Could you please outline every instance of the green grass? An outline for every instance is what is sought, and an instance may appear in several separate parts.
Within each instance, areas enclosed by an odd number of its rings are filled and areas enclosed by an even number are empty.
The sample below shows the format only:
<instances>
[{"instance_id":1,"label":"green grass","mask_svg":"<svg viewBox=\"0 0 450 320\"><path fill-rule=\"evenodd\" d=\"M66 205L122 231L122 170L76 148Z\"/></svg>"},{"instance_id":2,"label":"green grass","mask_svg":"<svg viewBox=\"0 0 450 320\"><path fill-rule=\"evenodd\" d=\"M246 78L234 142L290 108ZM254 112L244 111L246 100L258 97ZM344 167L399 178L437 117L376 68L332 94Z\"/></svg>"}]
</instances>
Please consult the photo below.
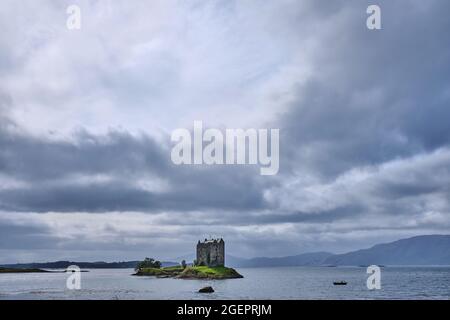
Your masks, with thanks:
<instances>
[{"instance_id":1,"label":"green grass","mask_svg":"<svg viewBox=\"0 0 450 320\"><path fill-rule=\"evenodd\" d=\"M136 273L136 275L142 275L155 276L159 276L170 275L170 273L166 271L161 268L140 268Z\"/></svg>"},{"instance_id":2,"label":"green grass","mask_svg":"<svg viewBox=\"0 0 450 320\"><path fill-rule=\"evenodd\" d=\"M181 266L170 266L172 267L156 268L143 268L139 269L136 273L136 275L153 276L175 276L179 274L183 271L183 267Z\"/></svg>"},{"instance_id":3,"label":"green grass","mask_svg":"<svg viewBox=\"0 0 450 320\"><path fill-rule=\"evenodd\" d=\"M137 271L135 275L140 276L172 277L175 277L187 279L220 279L243 278L235 269L222 266L220 267L210 267L204 266L186 267L185 269L181 266L171 266L173 267L155 268L143 268Z\"/></svg>"},{"instance_id":4,"label":"green grass","mask_svg":"<svg viewBox=\"0 0 450 320\"><path fill-rule=\"evenodd\" d=\"M176 266L166 267L162 268L163 270L171 272L169 271L178 271L180 272L184 270L184 268L180 265L181 266Z\"/></svg>"},{"instance_id":5,"label":"green grass","mask_svg":"<svg viewBox=\"0 0 450 320\"><path fill-rule=\"evenodd\" d=\"M179 278L197 278L218 279L239 278L243 278L235 269L222 266L218 267L196 266L194 267L188 267L180 274Z\"/></svg>"},{"instance_id":6,"label":"green grass","mask_svg":"<svg viewBox=\"0 0 450 320\"><path fill-rule=\"evenodd\" d=\"M233 269L222 266L218 267L197 266L196 266L191 268L192 269L199 272L208 274L219 275L223 275L232 274L231 270L233 270Z\"/></svg>"}]
</instances>

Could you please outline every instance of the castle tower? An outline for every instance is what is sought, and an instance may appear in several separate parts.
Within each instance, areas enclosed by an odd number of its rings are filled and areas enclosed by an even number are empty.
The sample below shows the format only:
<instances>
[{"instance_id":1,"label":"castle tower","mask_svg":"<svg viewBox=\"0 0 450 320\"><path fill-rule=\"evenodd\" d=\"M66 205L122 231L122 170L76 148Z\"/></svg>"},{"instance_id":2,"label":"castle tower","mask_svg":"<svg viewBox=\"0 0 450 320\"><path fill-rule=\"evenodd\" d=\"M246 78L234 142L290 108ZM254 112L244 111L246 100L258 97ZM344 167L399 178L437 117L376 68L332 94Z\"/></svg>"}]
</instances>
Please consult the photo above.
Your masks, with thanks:
<instances>
[{"instance_id":1,"label":"castle tower","mask_svg":"<svg viewBox=\"0 0 450 320\"><path fill-rule=\"evenodd\" d=\"M206 239L202 242L198 241L197 246L197 265L210 266L208 267L225 266L225 244L223 238L219 239Z\"/></svg>"}]
</instances>

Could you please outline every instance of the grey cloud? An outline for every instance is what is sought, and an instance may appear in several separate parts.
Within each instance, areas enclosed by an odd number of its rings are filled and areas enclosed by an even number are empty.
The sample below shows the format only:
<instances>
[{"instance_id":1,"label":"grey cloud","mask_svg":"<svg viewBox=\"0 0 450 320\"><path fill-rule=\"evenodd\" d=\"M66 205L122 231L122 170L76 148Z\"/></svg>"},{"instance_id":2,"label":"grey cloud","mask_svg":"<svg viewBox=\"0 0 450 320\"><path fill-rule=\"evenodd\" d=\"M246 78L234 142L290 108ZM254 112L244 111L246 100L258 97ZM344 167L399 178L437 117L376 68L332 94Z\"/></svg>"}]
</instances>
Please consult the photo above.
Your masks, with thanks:
<instances>
[{"instance_id":1,"label":"grey cloud","mask_svg":"<svg viewBox=\"0 0 450 320\"><path fill-rule=\"evenodd\" d=\"M282 119L280 126L285 129L286 144L295 148L299 155L295 160L323 175L334 177L354 166L376 164L400 157L407 157L421 151L431 151L450 143L450 127L446 121L450 116L448 87L450 83L448 64L450 57L450 46L444 45L450 23L445 14L448 4L441 1L434 1L423 10L418 2L405 3L385 1L379 3L383 13L383 29L375 32L365 29L364 17L357 12L363 12L368 2L358 1L342 6L343 10L337 12L345 22L335 25L334 29L321 38L323 50L317 50L315 62L318 67L311 80L297 90L298 99ZM308 155L302 155L302 150L308 150Z\"/></svg>"},{"instance_id":2,"label":"grey cloud","mask_svg":"<svg viewBox=\"0 0 450 320\"><path fill-rule=\"evenodd\" d=\"M7 210L46 212L51 211L78 211L95 212L140 210L145 211L167 209L189 210L215 208L244 210L264 207L265 204L259 182L252 177L257 173L251 169L219 167L203 168L176 166L170 162L170 144L159 143L147 136L134 137L125 132L111 132L105 136L95 136L84 131L75 135L75 142L43 139L3 131L0 140L0 163L1 173L30 185L25 187L0 190L1 208ZM159 179L168 182L170 190L153 192L135 185L136 180L143 178L148 180ZM103 174L112 178L107 181L89 181L78 185L74 177L81 175L91 178Z\"/></svg>"},{"instance_id":3,"label":"grey cloud","mask_svg":"<svg viewBox=\"0 0 450 320\"><path fill-rule=\"evenodd\" d=\"M78 133L75 137L76 142L58 141L37 138L25 135L2 132L0 139L1 150L0 157L0 162L6 173L13 175L20 179L27 179L40 182L58 177L64 177L73 173L89 174L114 173L136 175L138 170L144 168L157 171L165 165L163 150L154 140L144 136L134 138L126 132L111 132L107 135L99 137L83 131Z\"/></svg>"},{"instance_id":4,"label":"grey cloud","mask_svg":"<svg viewBox=\"0 0 450 320\"><path fill-rule=\"evenodd\" d=\"M191 182L186 182L166 192L154 193L131 186L127 186L125 181L116 181L112 183L100 183L82 186L71 186L66 184L53 186L39 185L41 187L25 188L0 191L2 202L1 209L6 210L45 212L51 211L64 212L68 211L93 212L124 211L156 211L165 209L172 210L191 210L219 208L233 210L244 210L262 207L264 202L259 189L252 190L246 188L246 194L243 189L239 189L233 185L218 185L204 177L202 182L197 181L193 187ZM195 173L189 178L196 179Z\"/></svg>"},{"instance_id":5,"label":"grey cloud","mask_svg":"<svg viewBox=\"0 0 450 320\"><path fill-rule=\"evenodd\" d=\"M59 239L52 234L50 229L46 226L30 225L19 225L0 221L0 249L34 249L54 247Z\"/></svg>"},{"instance_id":6,"label":"grey cloud","mask_svg":"<svg viewBox=\"0 0 450 320\"><path fill-rule=\"evenodd\" d=\"M203 13L194 16L195 26L184 20L186 27L161 25L163 46L150 35L154 26L132 25L136 38L126 44L146 44L136 68L127 71L127 64L109 68L112 63L124 60L132 64L135 52L121 49L118 43L108 41L105 32L109 19L101 20L101 48L71 57L81 65L79 75L67 83L87 79L74 92L85 93L101 111L97 114L84 105L86 101L77 99L61 108L61 120L75 113L78 119L93 117L94 126L109 117L109 112L138 111L140 104L151 106L149 113L141 111L123 121L124 129L102 134L90 130L89 124L67 139L39 135L18 118L29 108L58 104L67 98L64 90L50 85L41 91L28 82L30 95L24 102L39 100L35 106L16 105L21 93L0 92L0 182L10 180L17 183L0 185L0 209L15 214L61 212L103 213L106 220L112 211L133 211L165 215L149 224L149 228L168 227L178 228L179 238L192 240L212 229L229 239L231 247L243 254L293 254L306 250L340 250L421 233L448 232L450 160L438 152L448 153L450 145L450 46L448 40L450 4L444 1L377 1L382 10L382 31L368 31L365 25L367 1L312 1L271 3L264 6L251 2L218 2L210 7L187 5L187 9ZM250 122L268 109L248 106L259 102L281 109L263 125L281 130L280 174L274 177L261 177L253 167L177 167L170 162L170 142L152 137L151 133L139 134L128 128L146 117L177 123L185 115L217 118L215 104L234 105L229 109L241 111L234 120L246 119ZM55 248L57 243L76 251L76 240L51 238L54 231L31 224L19 226L0 224L3 248L24 248ZM107 246L88 234L78 236L82 250L139 250L140 242L125 242L129 237L151 239L155 245L174 235L165 230L154 231L152 236L121 230L112 222L108 231L112 239ZM14 50L15 38L9 32L0 38L1 56L0 69L8 72L23 64ZM221 27L202 32L214 18L220 19ZM302 68L312 71L304 79L293 79ZM285 95L292 97L287 106L275 104ZM187 250L180 239L170 250ZM61 71L55 68L48 79L51 84ZM254 92L245 100L236 98L242 92ZM20 88L20 83L8 81L8 88ZM112 94L112 99L102 99L104 90ZM270 101L256 100L270 92ZM39 75L42 70L31 68L31 75ZM181 55L186 48L193 49L188 56ZM83 45L96 44L94 36ZM133 11L129 8L125 12L133 18ZM63 70L75 71L63 63ZM149 182L150 187L140 184L141 180ZM20 234L29 239L20 243ZM90 60L98 53L100 61ZM49 63L43 58L34 63ZM69 43L54 42L56 47ZM122 122L111 115L112 122ZM74 122L67 121L70 131ZM74 40L72 49L80 43ZM97 35L92 28L89 35ZM285 74L273 70L287 70Z\"/></svg>"}]
</instances>

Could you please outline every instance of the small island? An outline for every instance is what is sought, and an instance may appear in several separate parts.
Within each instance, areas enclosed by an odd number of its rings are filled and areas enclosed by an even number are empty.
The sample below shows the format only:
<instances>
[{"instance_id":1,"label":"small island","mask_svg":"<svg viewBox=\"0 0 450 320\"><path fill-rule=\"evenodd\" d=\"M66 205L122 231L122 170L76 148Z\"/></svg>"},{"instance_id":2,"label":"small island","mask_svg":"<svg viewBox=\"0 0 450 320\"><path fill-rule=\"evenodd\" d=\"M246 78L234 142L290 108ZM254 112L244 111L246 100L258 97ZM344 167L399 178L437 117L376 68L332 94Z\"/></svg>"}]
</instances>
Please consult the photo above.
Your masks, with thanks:
<instances>
[{"instance_id":1,"label":"small island","mask_svg":"<svg viewBox=\"0 0 450 320\"><path fill-rule=\"evenodd\" d=\"M223 239L214 239L208 240L206 238L204 242L198 242L197 247L197 258L190 267L189 267L183 259L180 266L162 267L160 262L153 259L146 258L145 260L138 264L134 271L136 271L135 276L155 276L159 278L199 279L214 279L218 280L225 279L229 279L244 278L235 269L224 266L225 256L225 246Z\"/></svg>"},{"instance_id":2,"label":"small island","mask_svg":"<svg viewBox=\"0 0 450 320\"><path fill-rule=\"evenodd\" d=\"M34 268L0 268L0 273L46 273L50 272L50 271Z\"/></svg>"},{"instance_id":3,"label":"small island","mask_svg":"<svg viewBox=\"0 0 450 320\"><path fill-rule=\"evenodd\" d=\"M177 267L153 268L146 268L138 269L134 275L137 276L155 276L159 278L168 278L191 279L225 279L244 278L235 269L222 266L223 267L193 266L187 266L184 268L181 266L175 266Z\"/></svg>"}]
</instances>

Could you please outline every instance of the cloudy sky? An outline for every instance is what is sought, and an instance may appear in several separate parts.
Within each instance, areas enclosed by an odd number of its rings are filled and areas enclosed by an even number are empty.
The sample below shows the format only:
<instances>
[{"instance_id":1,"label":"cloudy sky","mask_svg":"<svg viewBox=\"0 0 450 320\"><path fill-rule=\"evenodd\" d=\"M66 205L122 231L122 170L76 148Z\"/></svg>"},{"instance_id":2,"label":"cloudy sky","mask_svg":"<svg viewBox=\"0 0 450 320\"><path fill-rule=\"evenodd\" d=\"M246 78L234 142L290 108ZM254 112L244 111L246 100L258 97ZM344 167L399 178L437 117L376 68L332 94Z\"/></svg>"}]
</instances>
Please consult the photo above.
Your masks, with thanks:
<instances>
[{"instance_id":1,"label":"cloudy sky","mask_svg":"<svg viewBox=\"0 0 450 320\"><path fill-rule=\"evenodd\" d=\"M192 253L197 240L209 236L224 237L228 253L237 256L278 256L313 251L342 252L418 234L450 234L450 44L448 40L450 3L444 0L375 1L345 0L259 1L255 0L159 1L45 1L5 0L0 7L0 263L69 259L89 261L138 259L147 256L165 259ZM172 129L192 128L194 120L202 120L205 126L217 128L280 128L280 172L274 176L260 176L258 166L175 166L170 160ZM366 29L366 7L375 3L381 6L382 30ZM76 3L81 9L81 30L66 29L66 7Z\"/></svg>"}]
</instances>

